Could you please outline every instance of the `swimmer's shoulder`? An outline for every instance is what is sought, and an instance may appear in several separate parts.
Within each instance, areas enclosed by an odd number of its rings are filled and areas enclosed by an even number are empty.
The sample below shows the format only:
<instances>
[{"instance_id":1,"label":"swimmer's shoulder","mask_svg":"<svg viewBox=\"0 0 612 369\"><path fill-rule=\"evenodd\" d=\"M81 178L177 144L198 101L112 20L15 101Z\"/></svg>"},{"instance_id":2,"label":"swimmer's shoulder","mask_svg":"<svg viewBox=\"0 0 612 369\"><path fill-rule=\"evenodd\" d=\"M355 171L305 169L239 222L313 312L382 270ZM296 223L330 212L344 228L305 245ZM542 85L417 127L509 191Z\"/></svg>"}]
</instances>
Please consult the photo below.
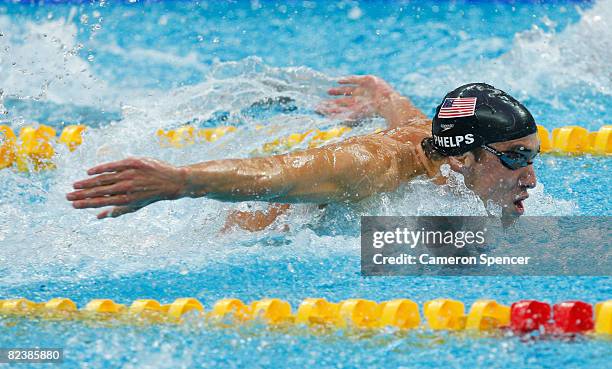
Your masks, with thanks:
<instances>
[{"instance_id":1,"label":"swimmer's shoulder","mask_svg":"<svg viewBox=\"0 0 612 369\"><path fill-rule=\"evenodd\" d=\"M358 143L372 148L371 152L378 153L381 160L385 158L389 160L394 161L397 166L400 181L406 181L420 175L426 175L430 177L438 176L440 165L446 161L433 160L426 154L421 144L424 139L431 136L431 127L426 128L422 126L402 126L362 136L355 136L344 141L338 144L344 147L349 147L353 144Z\"/></svg>"},{"instance_id":2,"label":"swimmer's shoulder","mask_svg":"<svg viewBox=\"0 0 612 369\"><path fill-rule=\"evenodd\" d=\"M394 128L387 129L374 134L374 136L378 136L386 140L392 140L399 144L405 144L409 145L420 146L421 142L426 138L431 136L431 128L423 125L416 126L401 126Z\"/></svg>"},{"instance_id":3,"label":"swimmer's shoulder","mask_svg":"<svg viewBox=\"0 0 612 369\"><path fill-rule=\"evenodd\" d=\"M410 126L401 126L396 128L381 132L380 133L396 142L400 153L399 157L402 169L402 173L404 173L404 179L410 179L419 175L426 175L431 178L439 176L440 166L448 161L445 158L433 159L426 153L422 143L424 139L431 137L431 121L427 124L423 124Z\"/></svg>"}]
</instances>

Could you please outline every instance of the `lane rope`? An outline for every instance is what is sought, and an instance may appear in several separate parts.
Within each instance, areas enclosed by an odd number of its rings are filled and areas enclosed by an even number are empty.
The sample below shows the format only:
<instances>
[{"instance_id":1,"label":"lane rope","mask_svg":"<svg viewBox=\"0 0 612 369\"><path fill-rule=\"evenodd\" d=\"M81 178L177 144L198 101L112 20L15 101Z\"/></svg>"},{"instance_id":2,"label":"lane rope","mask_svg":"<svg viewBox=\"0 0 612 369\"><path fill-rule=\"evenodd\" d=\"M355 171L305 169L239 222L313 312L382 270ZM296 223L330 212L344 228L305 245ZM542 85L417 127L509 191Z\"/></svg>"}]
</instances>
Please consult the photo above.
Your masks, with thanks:
<instances>
[{"instance_id":1,"label":"lane rope","mask_svg":"<svg viewBox=\"0 0 612 369\"><path fill-rule=\"evenodd\" d=\"M426 301L422 307L424 322L421 316L418 304L410 299L396 299L379 303L364 299L349 299L336 303L330 302L322 298L305 298L295 312L287 301L275 298L266 298L247 304L238 299L228 298L218 300L210 311L206 311L203 304L195 298L179 298L169 304L164 304L152 299L137 299L129 305L119 304L110 299L93 299L80 309L72 300L65 298L54 298L48 301L38 303L22 298L0 301L0 318L14 317L59 320L116 320L126 323L182 323L186 314L192 318L227 324L244 324L250 321L259 321L271 326L290 325L323 326L333 328L381 329L387 327L394 327L401 330L407 330L421 328L448 331L483 331L502 330L522 334L537 331L547 335L580 334L612 335L612 300L597 303L594 308L591 304L578 300L561 302L553 305L535 300L522 300L506 306L490 299L476 300L466 315L465 305L461 301L443 298Z\"/></svg>"},{"instance_id":2,"label":"lane rope","mask_svg":"<svg viewBox=\"0 0 612 369\"><path fill-rule=\"evenodd\" d=\"M67 146L71 152L75 150L83 143L83 135L87 128L85 125L74 125L66 126L57 138L55 128L42 124L22 127L18 137L9 126L0 125L0 169L13 168L22 172L47 170L55 168L53 161L55 153L55 145L62 144ZM595 132L590 132L581 126L570 126L552 129L552 135L544 126L538 126L538 136L540 140L542 153L568 155L590 154L591 155L612 155L612 125L605 125ZM299 133L293 133L287 136L277 138L264 144L257 154L273 154L285 152L290 149L301 145L305 148L317 147L338 139L352 130L348 127L340 126L327 130L312 129ZM160 146L179 148L199 143L211 143L239 130L233 126L222 126L214 128L197 128L191 125L187 125L167 131L159 129L156 133ZM261 130L264 126L255 126L256 131ZM380 128L373 132L381 132Z\"/></svg>"}]
</instances>

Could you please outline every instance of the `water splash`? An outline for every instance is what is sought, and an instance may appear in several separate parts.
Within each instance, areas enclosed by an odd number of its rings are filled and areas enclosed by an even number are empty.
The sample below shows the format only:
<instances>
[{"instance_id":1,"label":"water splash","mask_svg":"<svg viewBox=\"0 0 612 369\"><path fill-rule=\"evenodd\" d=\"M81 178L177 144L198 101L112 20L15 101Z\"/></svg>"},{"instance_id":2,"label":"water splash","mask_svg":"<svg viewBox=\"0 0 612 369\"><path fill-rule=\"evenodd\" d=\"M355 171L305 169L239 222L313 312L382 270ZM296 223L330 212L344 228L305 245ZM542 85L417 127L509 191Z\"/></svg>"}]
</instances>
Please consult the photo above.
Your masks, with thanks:
<instances>
[{"instance_id":1,"label":"water splash","mask_svg":"<svg viewBox=\"0 0 612 369\"><path fill-rule=\"evenodd\" d=\"M7 170L0 171L0 185L11 190L0 192L0 240L5 247L0 248L1 283L5 285L30 283L49 279L75 281L101 275L117 276L149 270L176 268L187 273L210 263L236 263L235 259L265 259L296 255L303 259L355 253L359 246L358 238L359 216L364 215L485 215L488 207L466 189L459 177L449 186L436 186L424 179L417 179L393 193L380 194L356 204L332 204L323 211L312 205L297 205L272 228L255 234L243 232L219 233L225 218L237 205L202 199L158 203L133 214L115 220L97 221L93 211L75 211L64 198L73 181L83 177L86 169L98 163L133 156L150 156L179 165L217 158L250 156L267 141L312 127L330 127L337 124L313 113L313 108L336 78L302 67L276 68L255 57L233 62L219 62L207 69L201 83L165 91L117 91L94 76L88 64L80 55L75 26L64 19L39 23L26 23L0 37L1 42L16 53L2 55L0 80L8 95L22 99L51 101L59 105L74 104L121 107L119 121L88 129L82 146L72 153L58 146L57 171L27 175ZM173 127L189 122L197 124L216 119L221 123L234 119L242 128L216 142L179 149L160 149L154 135L155 129ZM527 215L574 214L574 203L553 199L540 184L526 203ZM538 32L517 35L514 50L499 59L495 76L501 76L507 67L519 74L522 64L518 50L535 50L539 42L549 35ZM250 107L262 101L275 101L288 97L297 108L266 114L266 105L255 114ZM421 81L416 92L426 95L441 87L444 81L434 79L432 91L430 81ZM599 27L593 11L588 11L576 28ZM352 135L369 132L382 123L376 120L353 130ZM561 43L562 38L583 33L568 28L547 44ZM581 82L601 77L602 71L595 68ZM1 29L15 25L5 17L0 17ZM265 133L255 130L257 124L266 127ZM11 122L15 128L24 122L16 119ZM546 83L546 72L539 68Z\"/></svg>"},{"instance_id":2,"label":"water splash","mask_svg":"<svg viewBox=\"0 0 612 369\"><path fill-rule=\"evenodd\" d=\"M565 124L576 124L577 121L593 129L597 129L608 121L605 113L612 98L612 73L608 63L612 56L612 0L602 0L593 4L591 8L584 10L577 8L580 15L579 21L566 27L560 31L556 31L555 24L545 17L542 21L545 28L534 24L531 29L514 34L511 50L494 59L483 59L467 63L457 74L457 68L443 65L408 74L403 79L407 89L417 96L438 98L455 87L466 83L483 81L494 85L511 93L530 108L540 123L555 127ZM556 111L554 120L549 117L543 122L540 116L549 116L551 110ZM599 96L599 100L592 97Z\"/></svg>"},{"instance_id":3,"label":"water splash","mask_svg":"<svg viewBox=\"0 0 612 369\"><path fill-rule=\"evenodd\" d=\"M112 89L102 80L96 78L88 62L80 56L83 46L77 39L78 27L67 18L41 22L16 22L5 16L0 16L0 51L0 82L7 97L22 99L45 100L63 104L71 104L104 107L112 106L116 103Z\"/></svg>"}]
</instances>

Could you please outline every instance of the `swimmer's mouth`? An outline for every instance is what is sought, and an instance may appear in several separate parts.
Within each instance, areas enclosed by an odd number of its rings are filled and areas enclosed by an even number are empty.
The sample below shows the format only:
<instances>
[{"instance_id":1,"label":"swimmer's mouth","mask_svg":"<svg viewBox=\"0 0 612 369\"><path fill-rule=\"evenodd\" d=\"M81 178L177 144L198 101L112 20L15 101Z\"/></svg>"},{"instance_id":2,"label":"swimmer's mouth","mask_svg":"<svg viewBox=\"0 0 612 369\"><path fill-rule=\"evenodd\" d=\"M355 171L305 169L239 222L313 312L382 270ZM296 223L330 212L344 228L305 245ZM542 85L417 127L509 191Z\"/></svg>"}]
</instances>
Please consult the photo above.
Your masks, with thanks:
<instances>
[{"instance_id":1,"label":"swimmer's mouth","mask_svg":"<svg viewBox=\"0 0 612 369\"><path fill-rule=\"evenodd\" d=\"M517 213L521 214L520 215L524 214L524 212L525 210L523 201L528 198L528 195L522 195L524 196L519 196L515 199L514 203Z\"/></svg>"}]
</instances>

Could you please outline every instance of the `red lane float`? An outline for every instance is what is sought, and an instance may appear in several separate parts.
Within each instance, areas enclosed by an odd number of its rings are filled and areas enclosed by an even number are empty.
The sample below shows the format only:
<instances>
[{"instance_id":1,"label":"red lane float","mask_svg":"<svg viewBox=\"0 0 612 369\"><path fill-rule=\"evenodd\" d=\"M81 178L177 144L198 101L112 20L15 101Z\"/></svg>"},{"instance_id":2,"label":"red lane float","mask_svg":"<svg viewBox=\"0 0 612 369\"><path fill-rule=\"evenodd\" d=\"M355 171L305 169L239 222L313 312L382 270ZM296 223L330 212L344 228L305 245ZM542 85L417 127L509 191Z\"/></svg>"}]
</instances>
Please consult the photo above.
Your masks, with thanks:
<instances>
[{"instance_id":1,"label":"red lane float","mask_svg":"<svg viewBox=\"0 0 612 369\"><path fill-rule=\"evenodd\" d=\"M518 333L526 333L531 331L544 329L549 322L551 317L551 308L549 304L534 300L522 300L511 305L511 317L510 325L512 330Z\"/></svg>"},{"instance_id":2,"label":"red lane float","mask_svg":"<svg viewBox=\"0 0 612 369\"><path fill-rule=\"evenodd\" d=\"M554 323L554 327L559 331L563 333L584 333L594 329L593 314L593 308L590 304L580 301L567 301L554 305L553 309Z\"/></svg>"}]
</instances>

